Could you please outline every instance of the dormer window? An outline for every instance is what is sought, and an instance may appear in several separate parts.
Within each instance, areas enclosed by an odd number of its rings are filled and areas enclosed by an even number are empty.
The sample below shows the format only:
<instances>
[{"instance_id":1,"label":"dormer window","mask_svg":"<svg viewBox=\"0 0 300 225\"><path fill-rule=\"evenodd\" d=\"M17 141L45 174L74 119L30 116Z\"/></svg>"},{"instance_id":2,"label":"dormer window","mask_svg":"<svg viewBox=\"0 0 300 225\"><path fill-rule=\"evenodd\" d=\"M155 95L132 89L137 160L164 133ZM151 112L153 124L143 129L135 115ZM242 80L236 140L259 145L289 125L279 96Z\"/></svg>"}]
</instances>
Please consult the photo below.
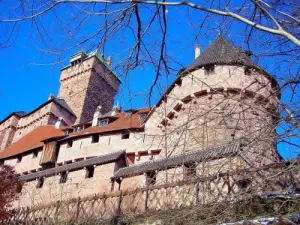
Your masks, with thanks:
<instances>
[{"instance_id":1,"label":"dormer window","mask_svg":"<svg viewBox=\"0 0 300 225\"><path fill-rule=\"evenodd\" d=\"M100 126L104 126L108 125L108 121L109 123L108 119L103 119L105 120L99 120L98 125Z\"/></svg>"},{"instance_id":2,"label":"dormer window","mask_svg":"<svg viewBox=\"0 0 300 225\"><path fill-rule=\"evenodd\" d=\"M126 117L131 117L132 115L132 111L128 111L125 113Z\"/></svg>"},{"instance_id":3,"label":"dormer window","mask_svg":"<svg viewBox=\"0 0 300 225\"><path fill-rule=\"evenodd\" d=\"M204 74L207 75L214 74L215 72L215 66L213 65L206 65L208 66L204 66Z\"/></svg>"},{"instance_id":4,"label":"dormer window","mask_svg":"<svg viewBox=\"0 0 300 225\"><path fill-rule=\"evenodd\" d=\"M147 114L145 113L140 113L139 115L139 119L142 120L144 120L146 118Z\"/></svg>"}]
</instances>

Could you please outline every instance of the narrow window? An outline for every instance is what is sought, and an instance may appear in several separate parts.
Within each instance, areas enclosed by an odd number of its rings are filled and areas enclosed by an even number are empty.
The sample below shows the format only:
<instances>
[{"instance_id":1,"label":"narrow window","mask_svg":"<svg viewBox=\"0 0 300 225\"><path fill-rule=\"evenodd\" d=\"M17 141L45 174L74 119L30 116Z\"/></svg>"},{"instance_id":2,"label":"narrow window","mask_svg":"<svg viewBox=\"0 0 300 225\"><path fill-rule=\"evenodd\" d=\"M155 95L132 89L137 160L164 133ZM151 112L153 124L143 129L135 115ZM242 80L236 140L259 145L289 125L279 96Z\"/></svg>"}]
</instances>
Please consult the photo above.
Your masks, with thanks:
<instances>
[{"instance_id":1,"label":"narrow window","mask_svg":"<svg viewBox=\"0 0 300 225\"><path fill-rule=\"evenodd\" d=\"M63 171L62 173L61 171L61 174L59 182L61 184L62 183L66 183L67 179L67 171Z\"/></svg>"},{"instance_id":2,"label":"narrow window","mask_svg":"<svg viewBox=\"0 0 300 225\"><path fill-rule=\"evenodd\" d=\"M204 66L204 74L207 75L213 74L215 71L215 66L213 65L206 65L208 66Z\"/></svg>"},{"instance_id":3,"label":"narrow window","mask_svg":"<svg viewBox=\"0 0 300 225\"><path fill-rule=\"evenodd\" d=\"M99 134L95 134L97 135L93 135L92 138L92 143L98 143L99 141Z\"/></svg>"},{"instance_id":4,"label":"narrow window","mask_svg":"<svg viewBox=\"0 0 300 225\"><path fill-rule=\"evenodd\" d=\"M18 183L16 187L16 193L21 193L22 189L22 187L21 183Z\"/></svg>"},{"instance_id":5,"label":"narrow window","mask_svg":"<svg viewBox=\"0 0 300 225\"><path fill-rule=\"evenodd\" d=\"M73 147L72 146L73 144L73 140L68 140L67 143L67 148Z\"/></svg>"},{"instance_id":6,"label":"narrow window","mask_svg":"<svg viewBox=\"0 0 300 225\"><path fill-rule=\"evenodd\" d=\"M38 180L36 187L38 190L38 188L42 188L44 183L44 177L40 177Z\"/></svg>"},{"instance_id":7,"label":"narrow window","mask_svg":"<svg viewBox=\"0 0 300 225\"><path fill-rule=\"evenodd\" d=\"M20 163L22 160L22 156L18 156L17 161L17 163Z\"/></svg>"},{"instance_id":8,"label":"narrow window","mask_svg":"<svg viewBox=\"0 0 300 225\"><path fill-rule=\"evenodd\" d=\"M92 178L94 175L94 167L92 166L88 167L86 169L86 178L85 176L86 180L88 178Z\"/></svg>"},{"instance_id":9,"label":"narrow window","mask_svg":"<svg viewBox=\"0 0 300 225\"><path fill-rule=\"evenodd\" d=\"M195 178L197 174L196 173L196 163L192 163L184 165L184 170L185 178Z\"/></svg>"},{"instance_id":10,"label":"narrow window","mask_svg":"<svg viewBox=\"0 0 300 225\"><path fill-rule=\"evenodd\" d=\"M38 151L34 151L33 154L33 158L36 158L38 155Z\"/></svg>"},{"instance_id":11,"label":"narrow window","mask_svg":"<svg viewBox=\"0 0 300 225\"><path fill-rule=\"evenodd\" d=\"M251 71L252 72L250 68L246 67L244 70L245 75L251 75Z\"/></svg>"},{"instance_id":12,"label":"narrow window","mask_svg":"<svg viewBox=\"0 0 300 225\"><path fill-rule=\"evenodd\" d=\"M168 124L168 120L167 119L163 119L161 123L163 126L167 126Z\"/></svg>"},{"instance_id":13,"label":"narrow window","mask_svg":"<svg viewBox=\"0 0 300 225\"><path fill-rule=\"evenodd\" d=\"M121 139L129 139L130 135L129 132L127 133L123 133Z\"/></svg>"},{"instance_id":14,"label":"narrow window","mask_svg":"<svg viewBox=\"0 0 300 225\"><path fill-rule=\"evenodd\" d=\"M156 173L157 172L153 171L146 174L146 184L149 185L155 185L156 181Z\"/></svg>"}]
</instances>

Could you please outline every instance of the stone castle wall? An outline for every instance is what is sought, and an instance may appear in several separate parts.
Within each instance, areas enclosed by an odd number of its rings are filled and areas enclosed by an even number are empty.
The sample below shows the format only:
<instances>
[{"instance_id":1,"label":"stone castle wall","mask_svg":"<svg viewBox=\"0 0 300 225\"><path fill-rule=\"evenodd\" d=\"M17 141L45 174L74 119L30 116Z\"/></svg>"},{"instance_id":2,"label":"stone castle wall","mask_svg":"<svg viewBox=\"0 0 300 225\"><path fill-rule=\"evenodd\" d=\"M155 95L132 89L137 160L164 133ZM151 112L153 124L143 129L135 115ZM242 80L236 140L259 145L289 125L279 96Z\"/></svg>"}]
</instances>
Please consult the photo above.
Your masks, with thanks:
<instances>
[{"instance_id":1,"label":"stone castle wall","mask_svg":"<svg viewBox=\"0 0 300 225\"><path fill-rule=\"evenodd\" d=\"M45 177L44 183L41 188L35 188L38 182L37 180L29 181L25 183L21 194L22 196L19 200L15 202L14 207L36 206L51 203L58 201L64 201L69 199L87 196L91 196L95 195L99 193L111 193L112 184L110 178L114 171L115 163L111 163L109 164L95 166L94 176L90 178L86 178L86 170L84 169L73 171L69 171L66 183L60 183L60 174L53 176L49 177Z\"/></svg>"},{"instance_id":2,"label":"stone castle wall","mask_svg":"<svg viewBox=\"0 0 300 225\"><path fill-rule=\"evenodd\" d=\"M276 124L277 106L276 100L277 94L272 83L265 75L255 72L251 75L246 75L243 67L237 66L216 66L213 74L206 75L203 69L200 69L180 78L181 79L167 95L165 99L153 111L146 123L144 132L131 132L129 139L122 139L120 133L101 135L98 143L92 143L92 134L74 138L70 148L67 142L60 143L58 158L56 163L60 165L66 163L74 162L78 159L101 155L122 150L135 153L144 152L161 149L160 157L167 157L172 155L181 154L187 151L205 149L213 146L225 144L240 138L246 144L243 149L243 167L260 166L279 161L273 139ZM91 111L86 115L84 110L98 106L103 99L91 99L85 104L87 96L105 96L110 103L106 107L111 103L114 96L113 88L99 78L99 74L94 72L89 65L95 63L94 58L90 58L79 65L77 69L72 67L62 71L61 81L62 83L59 96L65 99L80 120L92 116ZM202 175L238 169L240 165L240 160L227 158L223 163L222 160L207 163L197 168ZM45 188L38 191L35 187L37 181L31 181L26 183L22 194L31 193L29 197L22 197L20 205L28 204L30 197L38 195L42 199L46 199L50 192L51 183L57 185L58 176L46 178ZM89 187L82 184L89 184L83 177L84 169L69 174L72 178L70 186L70 194L63 194L64 198L91 194ZM183 179L184 167L180 167L156 174L158 182L164 184L177 181ZM123 180L120 186L125 189L145 186L145 176L141 175ZM103 164L101 176L106 179L102 186L96 189L96 193L102 193L112 187L107 183L108 179L113 176L113 170L109 171L109 166ZM24 161L19 163L16 167L18 171L25 171L33 168L30 164L36 165L36 169L40 168L37 159L30 158L30 154ZM150 160L149 156L145 156L135 163L144 162ZM58 195L64 185L59 185L54 195ZM82 185L72 183L77 179L81 179ZM104 90L94 90L99 86L104 85ZM216 167L223 164L222 168ZM107 91L107 95L101 95ZM234 168L226 168L230 165ZM15 161L10 162L15 165Z\"/></svg>"}]
</instances>

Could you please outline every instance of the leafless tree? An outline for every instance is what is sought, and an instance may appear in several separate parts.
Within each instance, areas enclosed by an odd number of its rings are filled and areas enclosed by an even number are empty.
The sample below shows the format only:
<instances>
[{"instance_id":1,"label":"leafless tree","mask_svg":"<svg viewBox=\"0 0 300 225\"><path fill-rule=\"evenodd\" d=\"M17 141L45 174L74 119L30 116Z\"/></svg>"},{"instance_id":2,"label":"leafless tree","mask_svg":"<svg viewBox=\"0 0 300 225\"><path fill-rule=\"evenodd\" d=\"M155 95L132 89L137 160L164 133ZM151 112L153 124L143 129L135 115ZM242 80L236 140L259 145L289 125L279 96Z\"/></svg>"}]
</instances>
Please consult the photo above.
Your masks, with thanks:
<instances>
[{"instance_id":1,"label":"leafless tree","mask_svg":"<svg viewBox=\"0 0 300 225\"><path fill-rule=\"evenodd\" d=\"M203 1L199 2L185 1L166 1L136 0L132 1L90 0L66 0L32 1L22 0L13 2L2 0L0 14L1 48L9 47L14 44L24 26L31 26L35 33L31 35L37 42L38 47L47 54L53 54L57 57L55 62L41 62L35 64L51 64L63 61L66 53L70 54L75 49L82 46L88 50L98 48L104 55L113 54L115 61L113 69L125 80L124 90L129 89L129 104L139 93L132 93L129 85L141 70L150 70L154 72L147 78L152 81L143 94L149 104L153 105L153 97L154 93L162 95L180 69L186 66L182 61L186 55L181 53L193 49L193 45L218 34L224 35L229 39L253 54L253 59L277 79L282 97L277 99L280 109L278 120L277 134L272 137L278 143L284 143L292 149L299 149L300 122L299 69L300 42L299 37L300 18L299 1L295 0L282 1L278 0L224 1ZM192 140L195 133L199 136L198 126L205 126L208 131L213 121L222 122L222 119L234 121L235 127L242 126L247 127L247 124L239 124L243 114L252 109L250 103L245 101L245 108L241 110L217 112L219 108L226 108L227 103L238 104L234 96L229 95L228 100L221 100L208 111L194 105L191 99L183 116L187 118L179 125L166 130L165 139L170 145L167 156L173 153L173 150L179 146L184 150L185 143L203 144L198 137ZM274 124L262 123L258 131L249 131L252 135L250 139L263 141L267 137L260 135L268 129L274 129ZM109 45L115 45L119 47L115 53L106 51ZM188 35L176 32L176 26L182 26ZM221 133L214 134L216 144ZM199 122L199 117L207 119ZM193 114L195 107L198 114ZM262 110L262 114L268 113ZM186 133L190 133L188 139Z\"/></svg>"}]
</instances>

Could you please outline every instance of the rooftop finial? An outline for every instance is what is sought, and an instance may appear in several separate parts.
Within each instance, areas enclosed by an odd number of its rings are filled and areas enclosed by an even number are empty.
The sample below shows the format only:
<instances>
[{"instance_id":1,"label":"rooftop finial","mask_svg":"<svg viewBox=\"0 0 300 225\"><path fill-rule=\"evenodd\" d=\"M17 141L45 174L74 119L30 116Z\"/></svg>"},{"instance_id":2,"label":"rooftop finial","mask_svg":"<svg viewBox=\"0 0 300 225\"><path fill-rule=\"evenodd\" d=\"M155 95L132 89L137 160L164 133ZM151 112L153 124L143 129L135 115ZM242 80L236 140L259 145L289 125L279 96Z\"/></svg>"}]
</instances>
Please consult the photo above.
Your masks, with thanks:
<instances>
[{"instance_id":1,"label":"rooftop finial","mask_svg":"<svg viewBox=\"0 0 300 225\"><path fill-rule=\"evenodd\" d=\"M201 45L197 44L195 46L195 59L199 57L200 55L201 50L200 52L200 46Z\"/></svg>"}]
</instances>

